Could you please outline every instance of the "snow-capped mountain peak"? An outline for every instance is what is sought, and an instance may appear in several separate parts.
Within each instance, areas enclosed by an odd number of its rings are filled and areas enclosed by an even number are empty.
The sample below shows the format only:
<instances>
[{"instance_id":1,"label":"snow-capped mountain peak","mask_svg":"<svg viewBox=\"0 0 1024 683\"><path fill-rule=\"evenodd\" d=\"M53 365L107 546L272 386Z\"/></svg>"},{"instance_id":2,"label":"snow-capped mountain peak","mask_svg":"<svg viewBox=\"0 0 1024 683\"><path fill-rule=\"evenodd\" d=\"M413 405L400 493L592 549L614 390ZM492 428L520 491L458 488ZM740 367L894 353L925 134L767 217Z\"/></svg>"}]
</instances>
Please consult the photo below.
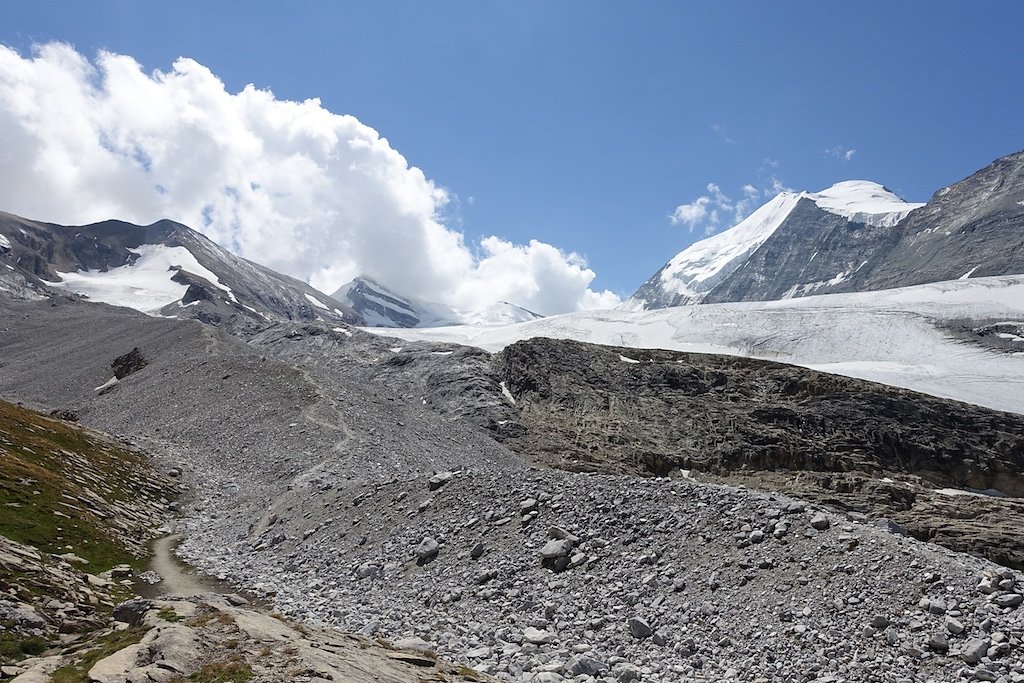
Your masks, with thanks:
<instances>
[{"instance_id":1,"label":"snow-capped mountain peak","mask_svg":"<svg viewBox=\"0 0 1024 683\"><path fill-rule=\"evenodd\" d=\"M804 200L823 213L843 218L846 222L881 228L892 227L921 205L906 202L878 183L861 180L842 181L819 192L781 192L731 228L695 243L675 256L631 297L622 307L627 310L700 303L747 262L785 223Z\"/></svg>"},{"instance_id":2,"label":"snow-capped mountain peak","mask_svg":"<svg viewBox=\"0 0 1024 683\"><path fill-rule=\"evenodd\" d=\"M922 203L908 203L880 184L864 180L850 180L839 182L828 188L816 193L802 193L800 195L813 201L819 207L829 212L846 217L851 221L879 227L894 226L914 209L921 207Z\"/></svg>"}]
</instances>

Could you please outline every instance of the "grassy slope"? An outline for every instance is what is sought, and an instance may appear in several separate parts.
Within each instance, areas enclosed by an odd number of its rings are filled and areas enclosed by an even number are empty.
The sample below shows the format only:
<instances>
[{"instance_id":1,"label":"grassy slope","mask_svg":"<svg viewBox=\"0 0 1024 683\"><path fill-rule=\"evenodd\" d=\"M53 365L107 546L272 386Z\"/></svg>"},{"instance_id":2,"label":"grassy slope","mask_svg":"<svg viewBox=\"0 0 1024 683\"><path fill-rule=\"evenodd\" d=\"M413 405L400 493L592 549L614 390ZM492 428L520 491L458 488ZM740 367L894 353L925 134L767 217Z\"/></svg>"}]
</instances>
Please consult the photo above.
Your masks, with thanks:
<instances>
[{"instance_id":1,"label":"grassy slope","mask_svg":"<svg viewBox=\"0 0 1024 683\"><path fill-rule=\"evenodd\" d=\"M151 469L144 455L117 446L67 423L0 401L0 535L49 553L73 552L89 562L83 567L94 574L122 563L138 564L137 547L125 543L109 516L110 504L135 496L149 495L145 473Z\"/></svg>"}]
</instances>

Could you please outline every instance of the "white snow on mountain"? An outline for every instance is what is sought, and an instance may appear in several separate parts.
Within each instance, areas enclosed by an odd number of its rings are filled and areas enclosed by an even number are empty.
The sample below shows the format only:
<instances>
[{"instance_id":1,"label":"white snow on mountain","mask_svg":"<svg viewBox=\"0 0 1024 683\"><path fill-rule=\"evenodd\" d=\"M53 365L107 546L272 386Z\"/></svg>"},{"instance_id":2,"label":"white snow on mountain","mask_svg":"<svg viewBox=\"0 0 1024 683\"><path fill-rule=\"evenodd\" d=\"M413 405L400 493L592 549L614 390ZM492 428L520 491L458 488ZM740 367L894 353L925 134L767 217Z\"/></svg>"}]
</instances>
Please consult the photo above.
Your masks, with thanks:
<instances>
[{"instance_id":1,"label":"white snow on mountain","mask_svg":"<svg viewBox=\"0 0 1024 683\"><path fill-rule=\"evenodd\" d=\"M544 317L510 302L499 301L484 308L461 314L461 323L471 325L505 325L526 322Z\"/></svg>"},{"instance_id":2,"label":"white snow on mountain","mask_svg":"<svg viewBox=\"0 0 1024 683\"><path fill-rule=\"evenodd\" d=\"M756 210L752 214L730 229L695 243L675 256L660 273L662 288L698 302L705 293L734 271L759 247L772 235L794 208L803 194L799 193L783 192ZM645 302L631 299L622 305L625 310L639 310Z\"/></svg>"},{"instance_id":3,"label":"white snow on mountain","mask_svg":"<svg viewBox=\"0 0 1024 683\"><path fill-rule=\"evenodd\" d=\"M0 233L0 248L7 249L11 249L11 244L8 238L4 235Z\"/></svg>"},{"instance_id":4,"label":"white snow on mountain","mask_svg":"<svg viewBox=\"0 0 1024 683\"><path fill-rule=\"evenodd\" d=\"M851 180L837 183L827 189L817 193L801 193L801 195L812 200L822 209L845 217L852 221L880 227L890 227L895 225L913 210L924 205L923 203L908 203L878 183L864 180Z\"/></svg>"},{"instance_id":5,"label":"white snow on mountain","mask_svg":"<svg viewBox=\"0 0 1024 683\"><path fill-rule=\"evenodd\" d=\"M48 282L49 285L85 296L91 300L130 308L155 315L163 306L181 300L188 287L172 280L177 267L207 280L213 285L226 292L230 298L235 299L229 288L220 283L216 275L200 264L188 249L157 244L145 245L129 250L140 256L132 263L105 271L59 272L62 282Z\"/></svg>"},{"instance_id":6,"label":"white snow on mountain","mask_svg":"<svg viewBox=\"0 0 1024 683\"><path fill-rule=\"evenodd\" d=\"M1000 353L953 338L935 323L968 319L1024 320L1024 276L1005 276L936 283L891 290L814 296L790 300L685 306L647 311L593 311L554 316L535 321L499 327L463 326L431 329L389 330L385 334L411 340L419 339L460 343L495 351L518 340L536 337L566 338L619 346L730 354L768 359L893 385L1002 410L1024 413L1024 349L1015 353Z\"/></svg>"},{"instance_id":7,"label":"white snow on mountain","mask_svg":"<svg viewBox=\"0 0 1024 683\"><path fill-rule=\"evenodd\" d=\"M699 303L711 289L734 272L763 244L772 236L793 210L801 199L810 199L825 211L846 217L850 220L877 226L894 226L911 211L923 205L906 202L879 184L870 181L854 180L840 182L820 192L781 192L732 228L695 243L672 258L660 272L660 285L665 291L684 297L684 303ZM648 303L641 299L631 298L622 305L623 310L641 310Z\"/></svg>"},{"instance_id":8,"label":"white snow on mountain","mask_svg":"<svg viewBox=\"0 0 1024 683\"><path fill-rule=\"evenodd\" d=\"M315 297L305 292L304 296L310 303L316 307L326 310L330 310L330 306L325 304Z\"/></svg>"}]
</instances>

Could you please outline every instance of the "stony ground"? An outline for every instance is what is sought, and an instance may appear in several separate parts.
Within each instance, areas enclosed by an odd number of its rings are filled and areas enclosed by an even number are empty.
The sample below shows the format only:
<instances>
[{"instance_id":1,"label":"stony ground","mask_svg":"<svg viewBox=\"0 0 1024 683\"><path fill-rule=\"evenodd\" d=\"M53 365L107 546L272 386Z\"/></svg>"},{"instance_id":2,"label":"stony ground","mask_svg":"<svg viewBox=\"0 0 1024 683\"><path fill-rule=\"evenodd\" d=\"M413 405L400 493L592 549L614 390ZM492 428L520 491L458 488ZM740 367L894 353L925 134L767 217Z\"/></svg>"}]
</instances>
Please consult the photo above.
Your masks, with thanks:
<instances>
[{"instance_id":1,"label":"stony ground","mask_svg":"<svg viewBox=\"0 0 1024 683\"><path fill-rule=\"evenodd\" d=\"M52 681L79 681L97 683L239 683L247 681L254 683L325 683L330 680L357 683L401 683L485 681L489 678L468 669L443 663L431 653L290 622L283 617L251 609L240 595L208 595L164 600L137 600L119 604L111 627L80 648L21 662L11 683L48 683Z\"/></svg>"},{"instance_id":2,"label":"stony ground","mask_svg":"<svg viewBox=\"0 0 1024 683\"><path fill-rule=\"evenodd\" d=\"M189 536L181 551L201 567L256 589L290 616L428 647L455 661L510 680L879 681L1024 680L1024 581L1017 573L891 532L890 528L780 496L685 481L534 469L490 437L514 408L489 374L463 372L484 363L479 352L448 347L411 346L350 331L278 326L245 343L195 324L155 320L103 307L70 304L7 304L0 319L0 344L5 350L0 392L43 407L75 409L84 421L130 437L194 488L182 522ZM101 395L93 390L110 378L110 361L137 346L149 364ZM466 384L475 404L469 411L442 387ZM420 354L433 372L405 373L404 353Z\"/></svg>"}]
</instances>

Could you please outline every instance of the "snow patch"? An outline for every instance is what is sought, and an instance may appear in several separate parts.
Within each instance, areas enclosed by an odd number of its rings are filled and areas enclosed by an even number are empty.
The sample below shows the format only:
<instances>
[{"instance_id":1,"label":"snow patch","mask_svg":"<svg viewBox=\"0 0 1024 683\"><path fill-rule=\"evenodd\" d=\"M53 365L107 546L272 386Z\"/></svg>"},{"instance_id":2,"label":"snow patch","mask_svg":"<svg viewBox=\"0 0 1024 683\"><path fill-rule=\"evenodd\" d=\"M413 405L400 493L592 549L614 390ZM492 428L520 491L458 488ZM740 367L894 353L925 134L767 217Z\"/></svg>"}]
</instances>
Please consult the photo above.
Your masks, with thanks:
<instances>
[{"instance_id":1,"label":"snow patch","mask_svg":"<svg viewBox=\"0 0 1024 683\"><path fill-rule=\"evenodd\" d=\"M235 299L230 289L222 284L214 273L203 267L185 247L174 247L159 244L155 245L143 245L130 251L140 256L134 263L103 271L93 271L58 273L62 282L46 282L50 286L79 294L96 301L130 308L154 315L164 306L181 300L188 287L171 279L179 268L203 278Z\"/></svg>"},{"instance_id":2,"label":"snow patch","mask_svg":"<svg viewBox=\"0 0 1024 683\"><path fill-rule=\"evenodd\" d=\"M831 213L843 216L853 221L879 227L893 227L912 211L925 205L921 203L908 203L878 183L862 180L851 180L837 183L828 189L815 193L803 193L804 196L812 200L821 208Z\"/></svg>"},{"instance_id":3,"label":"snow patch","mask_svg":"<svg viewBox=\"0 0 1024 683\"><path fill-rule=\"evenodd\" d=\"M619 356L619 360L626 363L637 364L641 362L636 359L630 358L620 354Z\"/></svg>"},{"instance_id":4,"label":"snow patch","mask_svg":"<svg viewBox=\"0 0 1024 683\"><path fill-rule=\"evenodd\" d=\"M95 387L93 391L100 392L111 387L118 383L119 381L116 376L111 378L99 386Z\"/></svg>"},{"instance_id":5,"label":"snow patch","mask_svg":"<svg viewBox=\"0 0 1024 683\"><path fill-rule=\"evenodd\" d=\"M997 497L1002 499L1008 496L1004 493L996 489L986 489L982 490L974 489L965 489L944 488L933 491L937 494L947 496Z\"/></svg>"},{"instance_id":6,"label":"snow patch","mask_svg":"<svg viewBox=\"0 0 1024 683\"><path fill-rule=\"evenodd\" d=\"M0 248L7 249L11 249L11 243L8 238L4 235L0 233Z\"/></svg>"},{"instance_id":7,"label":"snow patch","mask_svg":"<svg viewBox=\"0 0 1024 683\"><path fill-rule=\"evenodd\" d=\"M351 331L345 328L341 327L334 327L331 331L338 332L344 334L349 337L352 337L353 335Z\"/></svg>"},{"instance_id":8,"label":"snow patch","mask_svg":"<svg viewBox=\"0 0 1024 683\"><path fill-rule=\"evenodd\" d=\"M507 387L506 383L504 381L500 381L500 388L502 392L506 399L508 399L514 406L516 403L515 398Z\"/></svg>"},{"instance_id":9,"label":"snow patch","mask_svg":"<svg viewBox=\"0 0 1024 683\"><path fill-rule=\"evenodd\" d=\"M304 293L305 298L312 304L317 307L326 310L331 311L330 307L326 305L313 296L307 293Z\"/></svg>"},{"instance_id":10,"label":"snow patch","mask_svg":"<svg viewBox=\"0 0 1024 683\"><path fill-rule=\"evenodd\" d=\"M972 274L981 266L979 265L980 266L976 266L958 278L960 280L965 280L969 279Z\"/></svg>"}]
</instances>

